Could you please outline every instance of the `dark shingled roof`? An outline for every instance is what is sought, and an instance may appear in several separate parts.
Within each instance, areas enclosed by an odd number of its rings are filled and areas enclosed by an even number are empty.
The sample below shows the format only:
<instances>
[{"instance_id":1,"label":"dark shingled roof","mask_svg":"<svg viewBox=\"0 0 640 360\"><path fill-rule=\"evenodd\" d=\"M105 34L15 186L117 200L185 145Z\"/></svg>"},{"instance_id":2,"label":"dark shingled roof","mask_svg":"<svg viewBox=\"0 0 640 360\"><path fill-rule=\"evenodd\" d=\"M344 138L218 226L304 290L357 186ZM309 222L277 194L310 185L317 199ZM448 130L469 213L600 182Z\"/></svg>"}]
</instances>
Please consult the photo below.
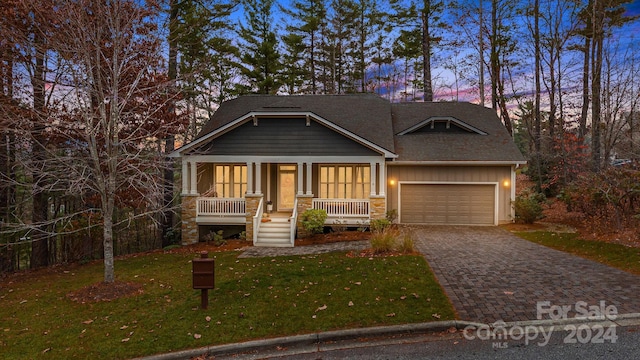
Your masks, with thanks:
<instances>
[{"instance_id":1,"label":"dark shingled roof","mask_svg":"<svg viewBox=\"0 0 640 360\"><path fill-rule=\"evenodd\" d=\"M401 103L390 104L387 100L372 94L357 94L355 95L308 95L292 96L254 95L244 96L224 102L198 135L197 139L251 112L311 112L333 123L338 126L398 155L397 161L483 161L524 162L525 160L497 116L494 110L469 103L449 102ZM488 134L452 132L417 132L401 135L397 134L433 117L453 117Z\"/></svg>"},{"instance_id":2,"label":"dark shingled roof","mask_svg":"<svg viewBox=\"0 0 640 360\"><path fill-rule=\"evenodd\" d=\"M439 132L431 133L419 132L394 136L396 153L400 156L395 161L504 161L525 162L524 158L493 110L479 105L459 102L427 102L423 103L405 103L391 104L393 116L394 134L399 133L430 118L437 117L453 117L488 134L482 135L475 133L453 133Z\"/></svg>"},{"instance_id":3,"label":"dark shingled roof","mask_svg":"<svg viewBox=\"0 0 640 360\"><path fill-rule=\"evenodd\" d=\"M311 112L354 134L359 136L389 151L394 152L393 131L391 120L391 109L388 101L378 96L370 94L357 94L352 95L307 95L293 96L253 95L243 96L224 102L198 135L196 139L201 137L237 119L250 112Z\"/></svg>"}]
</instances>

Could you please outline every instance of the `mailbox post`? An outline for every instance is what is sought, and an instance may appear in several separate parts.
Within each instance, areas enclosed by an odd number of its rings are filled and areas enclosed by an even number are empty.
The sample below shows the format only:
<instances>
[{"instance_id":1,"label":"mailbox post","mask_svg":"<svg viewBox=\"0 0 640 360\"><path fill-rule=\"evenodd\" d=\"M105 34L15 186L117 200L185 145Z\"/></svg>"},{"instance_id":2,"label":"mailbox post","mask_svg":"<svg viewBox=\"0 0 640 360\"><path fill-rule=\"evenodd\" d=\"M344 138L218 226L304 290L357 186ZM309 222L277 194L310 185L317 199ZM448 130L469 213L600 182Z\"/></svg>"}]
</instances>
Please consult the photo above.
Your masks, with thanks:
<instances>
[{"instance_id":1,"label":"mailbox post","mask_svg":"<svg viewBox=\"0 0 640 360\"><path fill-rule=\"evenodd\" d=\"M200 258L193 259L192 263L193 289L201 289L201 309L207 309L208 305L208 289L215 289L215 260L211 258L208 258L208 252L203 251Z\"/></svg>"}]
</instances>

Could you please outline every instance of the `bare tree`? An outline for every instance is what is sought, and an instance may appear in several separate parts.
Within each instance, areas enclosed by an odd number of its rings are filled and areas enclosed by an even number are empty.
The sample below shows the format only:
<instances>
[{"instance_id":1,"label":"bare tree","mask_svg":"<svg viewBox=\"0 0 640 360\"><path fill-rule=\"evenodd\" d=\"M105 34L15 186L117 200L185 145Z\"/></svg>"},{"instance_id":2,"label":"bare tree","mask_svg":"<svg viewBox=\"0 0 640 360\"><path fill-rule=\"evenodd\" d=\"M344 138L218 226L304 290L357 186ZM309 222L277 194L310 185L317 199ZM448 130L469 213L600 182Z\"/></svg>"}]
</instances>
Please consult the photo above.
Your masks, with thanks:
<instances>
[{"instance_id":1,"label":"bare tree","mask_svg":"<svg viewBox=\"0 0 640 360\"><path fill-rule=\"evenodd\" d=\"M540 7L539 0L534 0L533 12L534 22L533 36L534 46L534 55L535 69L534 73L535 79L535 97L534 106L535 140L534 138L535 149L539 157L539 153L541 149L541 112L540 108L541 96L541 75L542 70L541 65L540 27L539 25L540 21Z\"/></svg>"},{"instance_id":2,"label":"bare tree","mask_svg":"<svg viewBox=\"0 0 640 360\"><path fill-rule=\"evenodd\" d=\"M578 5L577 1L558 0L544 4L540 12L540 19L543 23L544 32L540 36L542 54L541 55L542 65L541 70L543 75L542 80L549 98L549 118L548 123L549 139L553 142L556 138L556 130L562 132L564 128L563 90L563 75L569 75L569 70L563 67L563 60L566 56L571 44L570 42L575 35L578 24ZM545 66L547 71L542 70Z\"/></svg>"},{"instance_id":3,"label":"bare tree","mask_svg":"<svg viewBox=\"0 0 640 360\"><path fill-rule=\"evenodd\" d=\"M601 135L602 105L602 74L604 50L604 40L611 35L611 30L616 27L620 27L636 18L627 15L624 5L631 0L590 0L588 6L588 15L591 20L591 49L585 49L590 52L591 64L591 88L592 142L591 146L592 150L593 171L599 172L602 165Z\"/></svg>"},{"instance_id":4,"label":"bare tree","mask_svg":"<svg viewBox=\"0 0 640 360\"><path fill-rule=\"evenodd\" d=\"M57 9L59 17L67 20L59 26L59 34L52 46L67 63L66 69L69 93L73 100L68 105L68 110L53 122L55 135L65 139L66 144L73 144L68 150L55 156L50 167L65 172L69 191L96 194L96 210L100 212L104 251L104 282L114 282L114 216L116 208L121 203L132 202L149 213L160 211L162 207L164 163L154 144L179 130L182 118L175 115L169 103L176 98L161 66L160 41L155 32L159 8L155 1L119 0L96 2L88 0L63 0Z\"/></svg>"},{"instance_id":5,"label":"bare tree","mask_svg":"<svg viewBox=\"0 0 640 360\"><path fill-rule=\"evenodd\" d=\"M505 127L511 136L513 133L513 127L507 106L508 99L505 87L507 80L513 80L510 74L512 69L516 64L512 62L510 56L515 52L516 48L515 38L516 34L515 26L511 22L511 18L515 15L515 10L512 3L500 0L491 0L491 32L489 37L490 53L490 62L489 69L492 93L492 108L498 110Z\"/></svg>"},{"instance_id":6,"label":"bare tree","mask_svg":"<svg viewBox=\"0 0 640 360\"><path fill-rule=\"evenodd\" d=\"M459 49L455 51L465 54L461 61L457 61L455 65L461 78L470 86L474 88L477 86L479 103L484 107L486 98L485 91L485 71L488 65L485 52L486 48L486 41L488 38L488 29L486 25L485 1L458 0L452 3L452 8L454 19L460 26L451 27L450 32L455 41L447 41L449 47ZM444 63L456 61L451 57ZM472 51L465 51L468 49Z\"/></svg>"},{"instance_id":7,"label":"bare tree","mask_svg":"<svg viewBox=\"0 0 640 360\"><path fill-rule=\"evenodd\" d=\"M3 109L4 117L11 119L12 123L9 127L3 148L6 152L9 169L14 172L17 165L16 153L19 148L29 150L30 172L29 184L25 184L25 190L30 192L31 219L7 214L6 220L14 225L19 222L31 224L28 236L32 238L30 257L30 266L34 268L48 265L51 252L48 201L50 194L46 192L47 180L45 165L47 158L47 116L55 106L52 96L54 86L48 82L48 78L57 78L59 74L49 68L51 57L50 42L55 33L56 19L52 12L54 1L36 0L28 2L6 0L3 4L2 24L0 26L0 35L3 39L3 57L6 62L3 91L6 95ZM9 193L13 193L18 185L17 179L9 172L3 180ZM20 146L16 145L17 136L25 142ZM23 80L18 84L13 82L15 77Z\"/></svg>"},{"instance_id":8,"label":"bare tree","mask_svg":"<svg viewBox=\"0 0 640 360\"><path fill-rule=\"evenodd\" d=\"M605 43L603 62L604 72L602 102L602 139L604 160L608 160L618 155L616 151L617 146L623 139L626 133L633 129L633 113L640 104L640 99L636 82L640 74L635 53L636 45L632 43L627 45L625 52L620 50L620 40L610 40ZM633 156L628 153L624 156Z\"/></svg>"}]
</instances>

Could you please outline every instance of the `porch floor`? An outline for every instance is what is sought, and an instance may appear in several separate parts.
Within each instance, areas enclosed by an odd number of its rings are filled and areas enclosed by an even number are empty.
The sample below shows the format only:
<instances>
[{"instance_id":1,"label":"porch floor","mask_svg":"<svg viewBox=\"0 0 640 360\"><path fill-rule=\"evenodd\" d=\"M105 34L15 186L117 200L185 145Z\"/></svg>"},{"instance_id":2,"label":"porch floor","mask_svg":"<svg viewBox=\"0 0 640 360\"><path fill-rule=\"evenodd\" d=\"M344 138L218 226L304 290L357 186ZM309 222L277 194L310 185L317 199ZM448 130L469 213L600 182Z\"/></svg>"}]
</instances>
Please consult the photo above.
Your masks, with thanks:
<instances>
[{"instance_id":1,"label":"porch floor","mask_svg":"<svg viewBox=\"0 0 640 360\"><path fill-rule=\"evenodd\" d=\"M287 218L291 217L292 213L291 211L287 212L283 211L277 211L279 212L274 211L270 213L269 212L269 217L274 218Z\"/></svg>"}]
</instances>

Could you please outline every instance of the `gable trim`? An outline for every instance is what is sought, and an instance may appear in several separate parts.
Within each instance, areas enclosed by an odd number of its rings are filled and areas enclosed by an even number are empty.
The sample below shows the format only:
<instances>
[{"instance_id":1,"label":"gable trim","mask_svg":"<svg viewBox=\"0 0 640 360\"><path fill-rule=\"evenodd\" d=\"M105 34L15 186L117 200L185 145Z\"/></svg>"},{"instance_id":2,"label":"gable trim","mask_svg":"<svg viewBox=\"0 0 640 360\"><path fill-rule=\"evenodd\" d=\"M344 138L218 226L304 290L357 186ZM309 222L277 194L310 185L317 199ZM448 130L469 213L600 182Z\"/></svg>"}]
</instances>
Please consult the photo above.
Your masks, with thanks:
<instances>
[{"instance_id":1,"label":"gable trim","mask_svg":"<svg viewBox=\"0 0 640 360\"><path fill-rule=\"evenodd\" d=\"M252 111L225 125L201 137L190 143L185 145L171 153L168 157L181 157L183 153L229 131L242 124L250 119L254 120L254 126L256 126L258 117L304 117L308 123L312 119L344 136L376 151L382 154L386 158L397 158L398 155L355 134L311 112L268 112Z\"/></svg>"},{"instance_id":2,"label":"gable trim","mask_svg":"<svg viewBox=\"0 0 640 360\"><path fill-rule=\"evenodd\" d=\"M487 135L489 134L454 117L448 116L435 116L426 119L417 124L410 127L395 135L404 135L409 134L426 126L431 125L437 121L445 121L453 123L462 129L482 135Z\"/></svg>"}]
</instances>

